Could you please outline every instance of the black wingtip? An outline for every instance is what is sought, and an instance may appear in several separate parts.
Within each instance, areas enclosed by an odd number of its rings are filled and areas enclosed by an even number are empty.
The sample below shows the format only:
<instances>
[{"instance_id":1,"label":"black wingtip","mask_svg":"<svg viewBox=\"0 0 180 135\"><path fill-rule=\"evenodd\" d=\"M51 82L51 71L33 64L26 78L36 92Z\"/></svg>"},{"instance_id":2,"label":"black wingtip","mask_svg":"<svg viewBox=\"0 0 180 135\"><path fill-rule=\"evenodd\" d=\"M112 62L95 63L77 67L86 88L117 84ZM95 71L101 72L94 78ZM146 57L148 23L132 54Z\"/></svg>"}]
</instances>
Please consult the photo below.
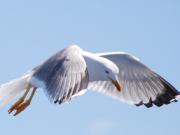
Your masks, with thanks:
<instances>
[{"instance_id":1,"label":"black wingtip","mask_svg":"<svg viewBox=\"0 0 180 135\"><path fill-rule=\"evenodd\" d=\"M146 103L141 102L137 104L136 105L136 106L140 106L143 105L147 107L148 108L152 107L153 105L157 105L155 106L160 107L164 105L167 105L173 102L178 102L177 97L178 96L180 95L180 92L174 87L172 85L162 78L160 78L161 80L162 85L163 83L164 89L163 91L165 91L164 93L158 96L157 97L156 99L152 101L151 98L148 103L144 104Z\"/></svg>"},{"instance_id":2,"label":"black wingtip","mask_svg":"<svg viewBox=\"0 0 180 135\"><path fill-rule=\"evenodd\" d=\"M142 101L136 104L134 105L138 107L139 107L143 105L143 102Z\"/></svg>"},{"instance_id":3,"label":"black wingtip","mask_svg":"<svg viewBox=\"0 0 180 135\"><path fill-rule=\"evenodd\" d=\"M54 104L57 104L58 102L58 100L56 100L55 99Z\"/></svg>"},{"instance_id":4,"label":"black wingtip","mask_svg":"<svg viewBox=\"0 0 180 135\"><path fill-rule=\"evenodd\" d=\"M172 86L172 85L162 78L160 78L162 83L164 87L164 90L165 92L156 98L157 99L151 102L158 107L160 107L164 105L167 105L173 102L177 102L176 96L177 97L179 94L180 96L180 92L176 90L176 88Z\"/></svg>"},{"instance_id":5,"label":"black wingtip","mask_svg":"<svg viewBox=\"0 0 180 135\"><path fill-rule=\"evenodd\" d=\"M54 103L55 104L59 103L61 105L63 102L63 100L55 100Z\"/></svg>"},{"instance_id":6,"label":"black wingtip","mask_svg":"<svg viewBox=\"0 0 180 135\"><path fill-rule=\"evenodd\" d=\"M148 108L151 108L153 106L153 102L151 98L150 98L149 102L147 104L143 104Z\"/></svg>"}]
</instances>

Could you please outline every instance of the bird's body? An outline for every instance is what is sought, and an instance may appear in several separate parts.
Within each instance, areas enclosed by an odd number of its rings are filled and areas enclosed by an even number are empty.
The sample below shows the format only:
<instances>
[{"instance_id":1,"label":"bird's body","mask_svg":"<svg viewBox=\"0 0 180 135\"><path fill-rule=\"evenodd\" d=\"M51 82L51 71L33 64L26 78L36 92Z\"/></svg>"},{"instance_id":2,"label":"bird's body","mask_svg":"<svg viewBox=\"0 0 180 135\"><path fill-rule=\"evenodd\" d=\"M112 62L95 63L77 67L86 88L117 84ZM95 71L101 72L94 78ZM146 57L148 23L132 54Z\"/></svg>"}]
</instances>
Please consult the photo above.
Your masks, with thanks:
<instances>
[{"instance_id":1,"label":"bird's body","mask_svg":"<svg viewBox=\"0 0 180 135\"><path fill-rule=\"evenodd\" d=\"M16 110L16 115L25 109L30 103L34 95L37 88L43 88L46 92L50 100L60 104L69 101L73 98L83 94L88 90L92 90L99 91L105 94L127 103L139 106L144 105L147 107L152 107L153 104L160 107L164 104L168 104L176 100L177 97L180 93L170 84L164 79L154 72L148 68L143 64L135 57L126 53L117 52L96 54L84 51L79 47L75 45L66 48L55 54L42 64L35 68L30 71L20 78L0 86L0 100L3 105L19 94L26 92L21 99L12 106L9 112ZM23 103L25 98L31 89L32 87L33 89L32 93L27 102Z\"/></svg>"},{"instance_id":2,"label":"bird's body","mask_svg":"<svg viewBox=\"0 0 180 135\"><path fill-rule=\"evenodd\" d=\"M83 51L82 49L77 46L73 45L59 52L46 61L46 62L39 67L35 69L30 83L34 86L37 87L42 87L47 90L48 94L51 100L52 98L56 103L57 99L60 103L63 102L68 101L73 97L83 90L87 89L89 83L99 81L108 81L108 78L106 78L105 69L110 70L110 68L114 68L113 69L118 75L118 67L113 63L107 59L91 53ZM112 76L112 79L115 80L116 78ZM104 69L103 71L101 70Z\"/></svg>"}]
</instances>

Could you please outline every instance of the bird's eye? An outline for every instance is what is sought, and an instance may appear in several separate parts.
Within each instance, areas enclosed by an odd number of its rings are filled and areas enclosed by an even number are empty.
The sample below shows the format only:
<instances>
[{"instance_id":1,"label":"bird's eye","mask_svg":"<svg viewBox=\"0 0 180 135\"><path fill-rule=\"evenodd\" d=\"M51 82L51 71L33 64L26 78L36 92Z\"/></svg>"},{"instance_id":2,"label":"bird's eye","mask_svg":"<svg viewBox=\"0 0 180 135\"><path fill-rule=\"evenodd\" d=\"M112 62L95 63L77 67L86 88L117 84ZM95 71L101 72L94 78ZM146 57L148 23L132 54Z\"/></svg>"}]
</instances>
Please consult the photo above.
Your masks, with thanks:
<instances>
[{"instance_id":1,"label":"bird's eye","mask_svg":"<svg viewBox=\"0 0 180 135\"><path fill-rule=\"evenodd\" d=\"M106 70L105 72L108 74L109 74L109 71Z\"/></svg>"}]
</instances>

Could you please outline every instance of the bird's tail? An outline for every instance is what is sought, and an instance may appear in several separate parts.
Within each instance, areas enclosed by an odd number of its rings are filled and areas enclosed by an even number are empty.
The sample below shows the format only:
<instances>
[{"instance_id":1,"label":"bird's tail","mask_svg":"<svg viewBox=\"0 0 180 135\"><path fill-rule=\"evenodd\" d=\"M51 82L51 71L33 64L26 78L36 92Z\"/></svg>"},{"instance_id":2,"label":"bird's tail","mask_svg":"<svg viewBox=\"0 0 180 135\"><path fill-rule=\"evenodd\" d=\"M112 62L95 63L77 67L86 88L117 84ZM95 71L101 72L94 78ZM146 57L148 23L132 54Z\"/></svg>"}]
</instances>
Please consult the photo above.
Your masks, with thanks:
<instances>
[{"instance_id":1,"label":"bird's tail","mask_svg":"<svg viewBox=\"0 0 180 135\"><path fill-rule=\"evenodd\" d=\"M28 81L31 76L31 74L27 73L29 74L26 74L21 77L11 81L0 86L0 107L1 107L7 104L7 103L18 95L25 91L28 85Z\"/></svg>"}]
</instances>

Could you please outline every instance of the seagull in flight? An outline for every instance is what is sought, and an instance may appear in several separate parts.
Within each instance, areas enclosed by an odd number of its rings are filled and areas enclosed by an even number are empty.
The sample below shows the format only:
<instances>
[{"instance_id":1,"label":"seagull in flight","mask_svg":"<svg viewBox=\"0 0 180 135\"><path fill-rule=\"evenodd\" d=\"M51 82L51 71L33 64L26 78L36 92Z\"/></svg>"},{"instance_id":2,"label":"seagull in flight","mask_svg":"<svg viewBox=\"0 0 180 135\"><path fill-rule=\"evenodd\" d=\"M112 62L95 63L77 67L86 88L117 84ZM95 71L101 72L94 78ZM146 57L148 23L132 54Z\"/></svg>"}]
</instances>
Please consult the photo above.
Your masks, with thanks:
<instances>
[{"instance_id":1,"label":"seagull in flight","mask_svg":"<svg viewBox=\"0 0 180 135\"><path fill-rule=\"evenodd\" d=\"M121 101L125 102L131 105L139 106L143 105L149 108L154 105L160 107L164 105L170 104L172 102L177 102L177 99L180 94L180 92L163 78L145 65L141 63L139 59L134 56L127 53L119 52L95 53L88 52L83 50L76 45L71 45L62 50L55 54L43 63L26 73L21 77L17 79L11 81L0 86L0 105L2 106L6 104L11 100L17 96L23 94L11 107L7 112L11 113L15 111L14 116L18 115L27 108L30 104L38 88L43 88L51 102L60 104L71 101L74 98L82 95L89 90L97 91Z\"/></svg>"}]
</instances>

